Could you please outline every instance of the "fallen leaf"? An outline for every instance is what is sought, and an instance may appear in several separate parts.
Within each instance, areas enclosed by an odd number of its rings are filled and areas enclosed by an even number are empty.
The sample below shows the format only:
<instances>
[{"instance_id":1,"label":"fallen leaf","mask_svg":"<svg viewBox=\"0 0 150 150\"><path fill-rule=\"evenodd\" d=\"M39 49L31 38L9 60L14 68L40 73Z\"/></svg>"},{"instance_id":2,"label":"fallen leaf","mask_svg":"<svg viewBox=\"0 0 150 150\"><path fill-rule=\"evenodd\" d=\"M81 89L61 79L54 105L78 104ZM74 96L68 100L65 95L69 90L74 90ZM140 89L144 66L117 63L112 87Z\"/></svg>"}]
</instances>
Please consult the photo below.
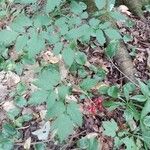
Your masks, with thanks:
<instances>
[{"instance_id":1,"label":"fallen leaf","mask_svg":"<svg viewBox=\"0 0 150 150\"><path fill-rule=\"evenodd\" d=\"M43 58L46 62L54 64L58 63L60 61L60 57L58 56L54 56L54 55L51 51L47 51L43 54Z\"/></svg>"},{"instance_id":2,"label":"fallen leaf","mask_svg":"<svg viewBox=\"0 0 150 150\"><path fill-rule=\"evenodd\" d=\"M37 136L39 140L47 140L48 138L48 137L50 130L50 123L51 122L47 121L42 128L33 132L32 133L32 134Z\"/></svg>"},{"instance_id":3,"label":"fallen leaf","mask_svg":"<svg viewBox=\"0 0 150 150\"><path fill-rule=\"evenodd\" d=\"M4 99L5 100L6 97L9 92L9 89L8 91L7 86L1 85L0 86L0 101L1 103Z\"/></svg>"},{"instance_id":4,"label":"fallen leaf","mask_svg":"<svg viewBox=\"0 0 150 150\"><path fill-rule=\"evenodd\" d=\"M128 15L131 15L131 12L129 12L129 8L128 7L124 5L120 5L118 8L119 11Z\"/></svg>"},{"instance_id":5,"label":"fallen leaf","mask_svg":"<svg viewBox=\"0 0 150 150\"><path fill-rule=\"evenodd\" d=\"M20 77L16 74L10 71L6 74L5 78L6 76L6 80L8 87L16 86L15 85L20 82Z\"/></svg>"},{"instance_id":6,"label":"fallen leaf","mask_svg":"<svg viewBox=\"0 0 150 150\"><path fill-rule=\"evenodd\" d=\"M29 150L31 146L31 137L30 137L25 141L24 146L24 148L25 150Z\"/></svg>"},{"instance_id":7,"label":"fallen leaf","mask_svg":"<svg viewBox=\"0 0 150 150\"><path fill-rule=\"evenodd\" d=\"M8 112L11 110L16 108L16 107L13 102L14 101L9 101L5 102L2 106L5 111Z\"/></svg>"},{"instance_id":8,"label":"fallen leaf","mask_svg":"<svg viewBox=\"0 0 150 150\"><path fill-rule=\"evenodd\" d=\"M61 60L59 64L59 67L61 76L61 80L65 79L66 78L68 74L68 70L65 66L65 64L63 60Z\"/></svg>"}]
</instances>

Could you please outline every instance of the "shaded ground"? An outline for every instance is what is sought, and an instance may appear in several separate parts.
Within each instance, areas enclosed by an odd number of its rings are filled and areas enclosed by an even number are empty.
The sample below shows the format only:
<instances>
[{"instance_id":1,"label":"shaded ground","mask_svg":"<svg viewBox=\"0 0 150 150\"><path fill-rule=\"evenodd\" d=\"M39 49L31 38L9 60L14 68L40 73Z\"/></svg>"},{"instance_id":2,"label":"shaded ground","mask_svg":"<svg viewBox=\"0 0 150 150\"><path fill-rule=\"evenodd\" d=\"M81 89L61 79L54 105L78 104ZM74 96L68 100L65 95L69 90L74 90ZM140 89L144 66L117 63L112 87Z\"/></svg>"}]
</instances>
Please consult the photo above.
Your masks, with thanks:
<instances>
[{"instance_id":1,"label":"shaded ground","mask_svg":"<svg viewBox=\"0 0 150 150\"><path fill-rule=\"evenodd\" d=\"M150 14L146 13L145 15L148 20L144 22L138 19L133 16L131 20L136 24L132 27L126 27L123 25L119 25L120 31L124 34L132 35L132 40L126 43L126 47L127 46L130 53L135 66L137 68L139 77L143 80L147 80L150 79L150 35ZM94 115L88 114L86 111L84 117L84 122L82 128L78 129L75 134L71 136L68 140L67 145L58 145L52 140L49 142L47 142L49 149L58 150L62 148L70 150L76 147L75 142L80 136L86 135L93 132L98 134L99 139L103 145L102 149L104 150L113 149L113 139L106 137L102 136L101 123L103 121L113 118L116 120L120 128L127 128L124 124L124 119L122 115L122 111L117 109L110 113L105 109L98 114ZM35 90L35 88L32 82L36 76L35 72L33 72L35 66L39 65L38 61L37 64L33 66L26 66L23 71L23 75L19 76L14 73L10 72L9 73L2 71L0 73L0 99L5 99L5 101L2 101L0 105L1 106L0 113L0 120L1 124L7 120L5 113L6 112L13 107L14 107L12 103L13 97L11 95L16 88L17 83L21 81L25 82L28 86L28 90L22 96L28 99L31 92ZM98 47L96 41L92 40L90 44L85 46L81 45L81 50L87 54L89 62L103 69L107 72L107 76L103 82L107 85L117 84L121 87L124 82L124 77L117 68L113 66L111 62L106 58L104 52L103 47ZM46 109L44 105L37 107L28 107L22 108L22 114L28 113L33 114L34 118L29 122L24 124L23 128L19 129L23 135L22 139L18 141L19 144L16 143L16 149L21 150L23 143L27 138L32 137L34 142L37 142L37 139L30 133L37 129L42 123L42 117ZM76 84L80 81L80 78L74 77L68 74L68 80L69 80ZM0 22L0 27L3 28L7 24L9 24L10 18ZM12 48L9 53L9 58L16 60L16 56ZM74 96L78 99L80 93L76 92ZM80 106L84 106L86 102L86 99L84 99ZM93 88L93 92L95 96L100 96L96 93L95 93ZM114 59L114 63L117 67L117 61L116 63ZM107 100L107 96L103 98ZM92 72L87 72L92 75ZM64 73L67 70L63 70Z\"/></svg>"}]
</instances>

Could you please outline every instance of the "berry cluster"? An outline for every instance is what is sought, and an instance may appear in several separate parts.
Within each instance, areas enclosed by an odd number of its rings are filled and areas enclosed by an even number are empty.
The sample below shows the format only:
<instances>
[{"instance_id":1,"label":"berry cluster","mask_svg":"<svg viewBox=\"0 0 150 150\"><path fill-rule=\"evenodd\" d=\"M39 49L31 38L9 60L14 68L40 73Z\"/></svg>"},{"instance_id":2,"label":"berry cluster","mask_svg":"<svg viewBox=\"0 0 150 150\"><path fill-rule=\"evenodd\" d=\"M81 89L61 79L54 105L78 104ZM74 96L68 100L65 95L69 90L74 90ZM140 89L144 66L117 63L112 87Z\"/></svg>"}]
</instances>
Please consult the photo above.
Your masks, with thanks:
<instances>
[{"instance_id":1,"label":"berry cluster","mask_svg":"<svg viewBox=\"0 0 150 150\"><path fill-rule=\"evenodd\" d=\"M93 101L93 103L92 103L88 106L87 107L88 112L93 115L97 115L95 114L99 111L102 112L103 111L103 107L102 102L103 104L103 98L101 97L97 97L99 98L94 98Z\"/></svg>"}]
</instances>

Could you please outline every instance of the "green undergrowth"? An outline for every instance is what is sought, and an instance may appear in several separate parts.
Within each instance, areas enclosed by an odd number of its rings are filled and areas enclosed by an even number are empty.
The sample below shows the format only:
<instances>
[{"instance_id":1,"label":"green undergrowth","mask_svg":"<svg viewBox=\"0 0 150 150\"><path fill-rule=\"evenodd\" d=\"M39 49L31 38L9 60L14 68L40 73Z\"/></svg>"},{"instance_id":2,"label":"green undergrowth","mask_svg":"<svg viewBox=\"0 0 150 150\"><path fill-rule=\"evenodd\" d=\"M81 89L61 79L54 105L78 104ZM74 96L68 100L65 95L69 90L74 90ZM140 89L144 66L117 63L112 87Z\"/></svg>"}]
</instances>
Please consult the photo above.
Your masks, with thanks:
<instances>
[{"instance_id":1,"label":"green undergrowth","mask_svg":"<svg viewBox=\"0 0 150 150\"><path fill-rule=\"evenodd\" d=\"M44 143L37 144L33 144L33 149L42 150L46 149L46 142L49 134L54 136L54 140L61 144L65 144L69 136L75 133L76 129L83 126L83 115L81 111L80 104L85 99L89 99L95 96L91 89L103 82L106 76L106 71L98 66L89 63L87 54L81 49L81 45L88 46L92 38L96 43L93 47L102 47L106 55L112 58L115 54L120 40L123 39L125 43L133 39L128 35L122 35L117 29L113 28L110 21L103 22L98 18L107 12L114 20L124 22L129 28L131 22L128 18L114 9L115 1L111 0L106 8L106 0L95 0L98 11L93 16L89 16L86 4L80 1L50 0L39 5L37 0L14 0L10 1L0 0L0 18L2 22L6 20L6 24L0 31L0 69L7 72L12 71L22 77L26 66L36 64L42 53L50 50L60 60L55 63L48 63L41 58L37 68L35 70L36 77L32 83L37 89L32 91L28 97L23 96L27 90L31 91L29 86L22 82L17 84L15 92L11 93L10 96L13 100L15 108L6 112L7 120L2 125L0 136L0 150L8 149L12 150L17 143L23 143L24 149L29 149L25 141L20 141L23 137L23 133L18 129L34 121L34 114L21 114L22 110L26 107L32 107L46 106L46 115L43 120L45 123L43 128L42 128L31 133ZM118 121L114 119L102 121L103 135L114 138L114 149L119 149L119 147L124 147L128 150L133 150L145 148L146 149L150 142L150 117L149 82L145 83L139 81L141 91L137 91L133 83L128 83L119 88L115 85L109 86L102 86L97 91L100 95L109 100L104 101L104 107L110 111L117 109L121 109L126 126L125 130L119 128ZM92 134L80 138L76 143L76 147L80 149L96 150L102 146L98 139L99 134ZM60 63L63 63L66 69L69 73L64 78L61 70ZM79 89L78 98L72 99L74 87ZM13 60L8 53L12 50L17 54L17 59ZM76 84L69 79L69 75L80 80ZM107 40L105 34L112 40L106 47ZM30 145L32 146L32 136L31 141Z\"/></svg>"}]
</instances>

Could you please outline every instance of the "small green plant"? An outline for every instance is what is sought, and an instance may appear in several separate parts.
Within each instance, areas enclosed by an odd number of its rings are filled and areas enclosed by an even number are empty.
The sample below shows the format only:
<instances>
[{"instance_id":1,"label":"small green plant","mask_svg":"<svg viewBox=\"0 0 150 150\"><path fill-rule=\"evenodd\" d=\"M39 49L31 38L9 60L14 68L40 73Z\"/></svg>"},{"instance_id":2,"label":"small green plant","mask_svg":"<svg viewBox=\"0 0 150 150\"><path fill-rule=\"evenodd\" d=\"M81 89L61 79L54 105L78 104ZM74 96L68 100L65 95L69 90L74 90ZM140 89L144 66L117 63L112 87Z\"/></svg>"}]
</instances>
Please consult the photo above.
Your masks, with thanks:
<instances>
[{"instance_id":1,"label":"small green plant","mask_svg":"<svg viewBox=\"0 0 150 150\"><path fill-rule=\"evenodd\" d=\"M50 134L53 134L55 140L62 144L73 134L78 127L82 127L83 121L83 115L80 103L83 103L82 98L84 100L88 99L91 105L88 109L95 118L98 113L102 113L104 109L111 111L117 109L121 109L127 128L120 131L118 122L114 119L104 120L101 123L102 129L102 135L110 137L114 139L114 149L118 149L122 146L125 146L127 150L138 149L150 147L150 109L150 94L150 88L144 83L139 80L140 90L137 92L133 83L127 83L121 89L114 85L110 86L103 86L98 90L99 94L105 96L101 101L99 96L95 101L93 90L99 83L103 81L106 76L105 70L89 62L87 53L82 50L81 46L87 46L91 41L94 47L102 47L105 53L108 58L114 58L119 45L119 41L123 39L126 43L133 39L127 35L122 36L118 29L114 28L113 24L110 20L106 21L100 18L104 15L116 21L127 21L127 17L114 9L115 0L110 0L106 9L106 0L94 0L98 10L92 17L87 11L87 6L83 1L47 0L42 6L38 4L38 0L14 0L10 1L0 0L0 19L11 17L11 21L6 23L0 31L0 70L13 71L20 76L23 76L25 70L28 65L38 65L34 71L35 75L34 81L30 84L34 85L35 89L32 91L30 86L23 82L17 84L15 92L10 94L14 104L13 108L6 113L8 120L2 126L0 134L0 150L7 149L14 149L14 145L23 137L22 134L18 128L22 128L27 123L36 118L30 113L22 114L23 107L34 107L43 106L46 110L46 115L42 121L46 122L43 127L38 130L32 132L33 136L37 136L38 140L43 140L43 143L30 143L29 150L31 145L34 145L34 149L39 149L44 150L46 146L46 141ZM101 145L98 135L94 134L89 134L79 139L76 146L81 149L93 150L100 149ZM50 52L52 57L56 57L58 61L47 62L43 58L44 52ZM9 55L12 50L18 55L15 60ZM70 80L68 76L72 78L78 77L79 80L75 81ZM80 94L73 96L76 87ZM110 40L109 44L105 46L108 37ZM133 25L129 21L128 26ZM105 100L108 96L109 100ZM64 68L62 69L62 63Z\"/></svg>"}]
</instances>

